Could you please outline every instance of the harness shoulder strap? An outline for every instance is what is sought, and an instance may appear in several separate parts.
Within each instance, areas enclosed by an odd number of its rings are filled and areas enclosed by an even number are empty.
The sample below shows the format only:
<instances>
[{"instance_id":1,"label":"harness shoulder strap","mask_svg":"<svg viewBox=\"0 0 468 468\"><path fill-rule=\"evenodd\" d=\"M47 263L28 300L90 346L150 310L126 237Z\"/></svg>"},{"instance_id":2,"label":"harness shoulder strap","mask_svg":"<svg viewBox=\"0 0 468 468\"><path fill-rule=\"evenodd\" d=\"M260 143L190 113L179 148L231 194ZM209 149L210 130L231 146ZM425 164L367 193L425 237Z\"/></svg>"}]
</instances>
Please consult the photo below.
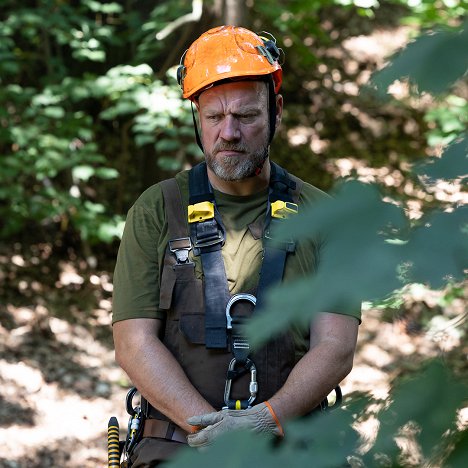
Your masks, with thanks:
<instances>
[{"instance_id":1,"label":"harness shoulder strap","mask_svg":"<svg viewBox=\"0 0 468 468\"><path fill-rule=\"evenodd\" d=\"M183 204L179 187L175 178L171 178L160 182L164 199L164 205L168 226L169 238L174 239L186 237L188 238L188 232L186 209Z\"/></svg>"},{"instance_id":2,"label":"harness shoulder strap","mask_svg":"<svg viewBox=\"0 0 468 468\"><path fill-rule=\"evenodd\" d=\"M201 202L214 200L214 195L211 188L208 178L206 163L202 162L192 168L189 173L189 185L190 189L189 198L189 203L192 205Z\"/></svg>"},{"instance_id":3,"label":"harness shoulder strap","mask_svg":"<svg viewBox=\"0 0 468 468\"><path fill-rule=\"evenodd\" d=\"M271 216L271 205L279 200L285 202L297 205L298 203L303 183L299 178L292 176L282 167L272 162L271 167L270 188L269 203L266 223L263 241L264 243L264 254L256 296L257 296L256 310L261 310L264 304L266 291L272 286L281 282L283 277L287 257L288 253L292 253L295 249L295 245L293 241L279 242L274 242L274 233L276 225L279 221Z\"/></svg>"},{"instance_id":4,"label":"harness shoulder strap","mask_svg":"<svg viewBox=\"0 0 468 468\"><path fill-rule=\"evenodd\" d=\"M204 162L194 167L189 173L189 203L194 208L199 203L208 202L212 203L212 212L206 216L200 215L199 220L196 215L190 225L190 232L196 255L200 254L204 276L205 318L205 347L215 349L225 349L227 345L226 324L226 318L225 309L230 297L225 269L221 249L224 243L225 234L221 218L214 203L214 195L208 179L206 163Z\"/></svg>"}]
</instances>

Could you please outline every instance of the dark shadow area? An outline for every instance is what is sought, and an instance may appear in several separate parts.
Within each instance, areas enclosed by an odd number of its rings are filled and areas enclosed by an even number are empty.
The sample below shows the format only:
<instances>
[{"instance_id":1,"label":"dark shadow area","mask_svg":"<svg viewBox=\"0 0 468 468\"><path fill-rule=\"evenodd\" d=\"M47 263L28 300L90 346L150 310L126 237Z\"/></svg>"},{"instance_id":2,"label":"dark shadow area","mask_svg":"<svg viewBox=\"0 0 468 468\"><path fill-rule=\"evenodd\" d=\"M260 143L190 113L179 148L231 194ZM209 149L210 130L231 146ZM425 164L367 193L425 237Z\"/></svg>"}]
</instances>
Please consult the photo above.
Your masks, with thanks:
<instances>
[{"instance_id":1,"label":"dark shadow area","mask_svg":"<svg viewBox=\"0 0 468 468\"><path fill-rule=\"evenodd\" d=\"M36 414L34 410L24 405L10 401L0 394L0 427L7 427L12 425L33 426L35 423L34 419ZM0 379L3 388L3 379Z\"/></svg>"},{"instance_id":2,"label":"dark shadow area","mask_svg":"<svg viewBox=\"0 0 468 468\"><path fill-rule=\"evenodd\" d=\"M24 334L14 347L9 348L5 354L4 358L7 362L16 363L21 361L30 366L39 370L42 374L46 383L56 382L63 389L76 392L82 397L90 398L96 395L96 387L102 383L98 375L98 369L91 367L87 367L81 364L78 357L83 351L70 343L65 344L57 341L47 324L47 320L43 320L38 326L32 327L30 331Z\"/></svg>"}]
</instances>

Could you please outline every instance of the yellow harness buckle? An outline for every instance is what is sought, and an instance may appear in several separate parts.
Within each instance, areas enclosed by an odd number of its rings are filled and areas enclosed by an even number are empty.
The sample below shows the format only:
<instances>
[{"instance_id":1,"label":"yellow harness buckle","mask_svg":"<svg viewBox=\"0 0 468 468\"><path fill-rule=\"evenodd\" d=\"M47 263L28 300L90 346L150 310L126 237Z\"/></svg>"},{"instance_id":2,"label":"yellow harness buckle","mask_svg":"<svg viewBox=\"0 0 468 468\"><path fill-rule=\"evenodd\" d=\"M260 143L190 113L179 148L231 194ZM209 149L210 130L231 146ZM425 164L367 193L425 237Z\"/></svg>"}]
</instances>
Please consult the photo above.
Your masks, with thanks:
<instances>
[{"instance_id":1,"label":"yellow harness buckle","mask_svg":"<svg viewBox=\"0 0 468 468\"><path fill-rule=\"evenodd\" d=\"M207 201L187 206L188 208L188 222L191 223L199 222L214 218L214 203Z\"/></svg>"},{"instance_id":2,"label":"yellow harness buckle","mask_svg":"<svg viewBox=\"0 0 468 468\"><path fill-rule=\"evenodd\" d=\"M290 202L286 202L278 200L271 204L271 216L274 218L279 218L284 219L289 217L290 215L298 213L298 205L294 203Z\"/></svg>"}]
</instances>

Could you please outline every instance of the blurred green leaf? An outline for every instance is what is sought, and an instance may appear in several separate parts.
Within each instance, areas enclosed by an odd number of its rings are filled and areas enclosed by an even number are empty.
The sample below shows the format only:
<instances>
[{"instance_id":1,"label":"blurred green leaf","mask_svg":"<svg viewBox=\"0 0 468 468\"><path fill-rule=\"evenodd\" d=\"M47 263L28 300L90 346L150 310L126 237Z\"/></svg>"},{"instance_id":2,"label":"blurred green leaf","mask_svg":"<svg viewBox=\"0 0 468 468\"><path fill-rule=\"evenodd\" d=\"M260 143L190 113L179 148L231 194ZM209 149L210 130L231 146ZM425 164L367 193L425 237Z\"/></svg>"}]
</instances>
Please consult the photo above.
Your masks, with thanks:
<instances>
[{"instance_id":1,"label":"blurred green leaf","mask_svg":"<svg viewBox=\"0 0 468 468\"><path fill-rule=\"evenodd\" d=\"M100 167L95 170L95 174L98 178L108 180L112 179L116 179L119 175L118 171L116 169L112 168L102 167Z\"/></svg>"},{"instance_id":2,"label":"blurred green leaf","mask_svg":"<svg viewBox=\"0 0 468 468\"><path fill-rule=\"evenodd\" d=\"M392 58L390 64L373 76L372 82L384 95L388 88L395 80L407 77L412 84L417 86L418 90L437 94L447 91L452 84L467 72L468 64L468 20L460 28L450 29L424 34L411 43L402 51Z\"/></svg>"},{"instance_id":3,"label":"blurred green leaf","mask_svg":"<svg viewBox=\"0 0 468 468\"><path fill-rule=\"evenodd\" d=\"M427 176L434 180L441 179L446 179L450 180L457 179L466 179L468 176L468 139L466 136L457 140L447 147L440 158L433 157L416 167L415 170L419 174Z\"/></svg>"},{"instance_id":4,"label":"blurred green leaf","mask_svg":"<svg viewBox=\"0 0 468 468\"><path fill-rule=\"evenodd\" d=\"M55 119L62 119L65 115L65 111L62 107L56 106L48 106L44 108L43 113L46 116Z\"/></svg>"},{"instance_id":5,"label":"blurred green leaf","mask_svg":"<svg viewBox=\"0 0 468 468\"><path fill-rule=\"evenodd\" d=\"M120 217L116 217L110 221L106 222L100 222L97 231L97 236L99 240L106 243L110 242L116 238L120 238L122 237L125 221Z\"/></svg>"},{"instance_id":6,"label":"blurred green leaf","mask_svg":"<svg viewBox=\"0 0 468 468\"><path fill-rule=\"evenodd\" d=\"M395 454L399 452L394 439L400 429L410 421L415 422L419 430L417 437L424 455L428 456L439 446L444 434L450 429L454 428L456 413L468 396L468 387L455 379L452 373L438 361L433 361L427 365L425 369L410 379L402 382L392 391L392 403L379 416L380 426L377 438L371 452L367 457L368 459L376 453Z\"/></svg>"},{"instance_id":7,"label":"blurred green leaf","mask_svg":"<svg viewBox=\"0 0 468 468\"><path fill-rule=\"evenodd\" d=\"M340 186L334 198L325 200L309 211L285 223L281 232L284 239L288 238L293 231L296 238L306 241L313 239L319 251L317 268L313 275L290 284L285 283L273 289L267 301L268 314L257 314L249 325L250 336L254 343L260 343L269 338L274 334L284 330L287 322L308 323L314 313L326 311L350 312L359 308L362 300L374 300L385 296L402 285L397 276L397 269L402 260L403 249L402 245L387 242L387 239L400 235L402 230L408 226L402 209L392 204L383 202L378 190L373 186L351 181ZM284 310L288 310L288 314L284 314Z\"/></svg>"},{"instance_id":8,"label":"blurred green leaf","mask_svg":"<svg viewBox=\"0 0 468 468\"><path fill-rule=\"evenodd\" d=\"M445 466L448 468L465 468L466 462L468 458L468 429L464 429L459 435L455 437L454 446L448 458L447 458Z\"/></svg>"},{"instance_id":9,"label":"blurred green leaf","mask_svg":"<svg viewBox=\"0 0 468 468\"><path fill-rule=\"evenodd\" d=\"M423 219L424 224L414 229L409 241L405 247L405 258L409 265L410 279L416 282L427 283L436 289L442 287L449 281L464 279L465 271L468 267L468 207L464 206L449 212L437 212Z\"/></svg>"},{"instance_id":10,"label":"blurred green leaf","mask_svg":"<svg viewBox=\"0 0 468 468\"><path fill-rule=\"evenodd\" d=\"M181 162L178 160L174 158L167 157L161 156L163 157L158 158L158 164L161 169L168 171L176 171L181 169Z\"/></svg>"},{"instance_id":11,"label":"blurred green leaf","mask_svg":"<svg viewBox=\"0 0 468 468\"><path fill-rule=\"evenodd\" d=\"M81 165L83 166L77 166L72 169L72 173L74 178L80 180L87 181L95 174L95 170L93 167L85 165Z\"/></svg>"},{"instance_id":12,"label":"blurred green leaf","mask_svg":"<svg viewBox=\"0 0 468 468\"><path fill-rule=\"evenodd\" d=\"M164 152L176 150L180 148L180 144L177 140L171 139L164 138L160 139L156 142L155 147L158 152L164 153Z\"/></svg>"}]
</instances>

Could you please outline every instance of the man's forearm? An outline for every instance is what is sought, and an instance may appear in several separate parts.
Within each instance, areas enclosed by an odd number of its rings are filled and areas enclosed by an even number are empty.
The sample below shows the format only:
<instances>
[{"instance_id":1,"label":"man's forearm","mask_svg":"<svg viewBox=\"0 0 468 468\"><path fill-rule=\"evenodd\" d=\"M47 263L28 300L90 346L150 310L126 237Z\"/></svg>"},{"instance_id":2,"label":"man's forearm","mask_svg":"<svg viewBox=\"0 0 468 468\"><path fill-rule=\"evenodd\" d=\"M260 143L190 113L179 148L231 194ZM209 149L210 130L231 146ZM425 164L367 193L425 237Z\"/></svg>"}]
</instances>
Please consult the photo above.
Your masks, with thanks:
<instances>
[{"instance_id":1,"label":"man's forearm","mask_svg":"<svg viewBox=\"0 0 468 468\"><path fill-rule=\"evenodd\" d=\"M182 428L189 431L193 428L185 422L189 417L214 411L213 407L200 395L187 378L181 367L169 351L157 337L158 321L151 319L135 319L115 323L113 329L117 361L146 399L156 408Z\"/></svg>"},{"instance_id":2,"label":"man's forearm","mask_svg":"<svg viewBox=\"0 0 468 468\"><path fill-rule=\"evenodd\" d=\"M316 321L316 329L311 338L311 348L295 366L284 385L269 401L276 414L281 422L293 417L305 415L319 405L322 400L336 387L351 370L356 342L357 334L357 320L351 317L330 314L326 314Z\"/></svg>"}]
</instances>

